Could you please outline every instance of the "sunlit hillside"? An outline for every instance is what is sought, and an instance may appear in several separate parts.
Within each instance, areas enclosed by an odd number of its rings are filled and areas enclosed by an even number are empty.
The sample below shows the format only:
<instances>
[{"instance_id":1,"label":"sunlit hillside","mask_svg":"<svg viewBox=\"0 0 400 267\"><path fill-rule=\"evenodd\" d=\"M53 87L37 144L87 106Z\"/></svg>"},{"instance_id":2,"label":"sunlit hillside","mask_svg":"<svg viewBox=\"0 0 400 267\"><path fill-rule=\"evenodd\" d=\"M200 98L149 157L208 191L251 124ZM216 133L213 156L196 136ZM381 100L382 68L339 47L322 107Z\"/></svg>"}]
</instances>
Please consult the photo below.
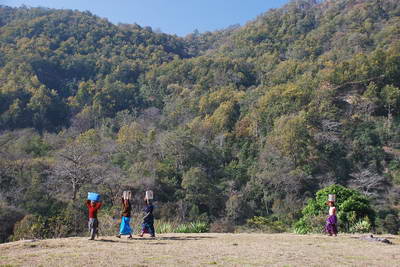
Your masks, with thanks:
<instances>
[{"instance_id":1,"label":"sunlit hillside","mask_svg":"<svg viewBox=\"0 0 400 267\"><path fill-rule=\"evenodd\" d=\"M34 8L18 8L0 7L0 242L31 238L73 237L85 235L87 221L86 192L98 192L103 198L102 220L111 222L120 216L120 198L124 189L133 191L133 214L140 216L145 189L154 190L156 221L175 223L202 222L213 232L231 232L238 228L271 232L289 232L301 224L304 233L322 230L327 211L321 199L314 205L316 193L334 184L355 190L351 194L358 197L337 205L341 232L368 232L397 234L400 230L400 3L396 0L295 0L281 8L268 11L243 26L204 34L194 33L183 38L162 33L139 25L113 24L88 12Z\"/></svg>"}]
</instances>

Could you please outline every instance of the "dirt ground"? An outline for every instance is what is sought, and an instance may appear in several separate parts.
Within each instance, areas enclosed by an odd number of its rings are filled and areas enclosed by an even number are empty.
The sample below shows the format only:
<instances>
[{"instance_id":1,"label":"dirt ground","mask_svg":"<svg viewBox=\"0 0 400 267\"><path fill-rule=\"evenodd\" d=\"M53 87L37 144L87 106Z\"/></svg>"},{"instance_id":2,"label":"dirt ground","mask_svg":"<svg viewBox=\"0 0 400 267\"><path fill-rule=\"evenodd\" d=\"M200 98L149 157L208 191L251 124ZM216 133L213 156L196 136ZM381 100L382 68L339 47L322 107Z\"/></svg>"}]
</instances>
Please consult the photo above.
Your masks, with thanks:
<instances>
[{"instance_id":1,"label":"dirt ground","mask_svg":"<svg viewBox=\"0 0 400 267\"><path fill-rule=\"evenodd\" d=\"M86 237L43 240L27 240L4 244L0 244L0 266L210 266L344 266L400 266L400 236L386 236L393 244L387 244L356 239L359 235L341 235L335 238L319 235L270 234L168 234L160 235L155 239L135 237L132 241L125 238L119 239L115 237L101 237L95 241L89 241Z\"/></svg>"}]
</instances>

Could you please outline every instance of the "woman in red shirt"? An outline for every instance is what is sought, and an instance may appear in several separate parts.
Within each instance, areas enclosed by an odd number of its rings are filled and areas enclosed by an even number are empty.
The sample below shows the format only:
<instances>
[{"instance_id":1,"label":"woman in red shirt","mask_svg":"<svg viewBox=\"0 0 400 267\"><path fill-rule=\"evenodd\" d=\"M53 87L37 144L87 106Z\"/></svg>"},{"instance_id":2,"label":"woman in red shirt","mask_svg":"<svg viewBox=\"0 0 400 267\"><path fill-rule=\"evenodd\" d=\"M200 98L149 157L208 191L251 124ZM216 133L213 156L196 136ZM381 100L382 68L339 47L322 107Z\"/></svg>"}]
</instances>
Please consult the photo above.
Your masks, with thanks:
<instances>
[{"instance_id":1,"label":"woman in red shirt","mask_svg":"<svg viewBox=\"0 0 400 267\"><path fill-rule=\"evenodd\" d=\"M102 202L96 202L88 200L86 202L89 212L89 219L88 224L90 235L89 241L90 240L94 240L96 234L98 234L98 227L99 223L97 217L97 211L101 208L102 204Z\"/></svg>"}]
</instances>

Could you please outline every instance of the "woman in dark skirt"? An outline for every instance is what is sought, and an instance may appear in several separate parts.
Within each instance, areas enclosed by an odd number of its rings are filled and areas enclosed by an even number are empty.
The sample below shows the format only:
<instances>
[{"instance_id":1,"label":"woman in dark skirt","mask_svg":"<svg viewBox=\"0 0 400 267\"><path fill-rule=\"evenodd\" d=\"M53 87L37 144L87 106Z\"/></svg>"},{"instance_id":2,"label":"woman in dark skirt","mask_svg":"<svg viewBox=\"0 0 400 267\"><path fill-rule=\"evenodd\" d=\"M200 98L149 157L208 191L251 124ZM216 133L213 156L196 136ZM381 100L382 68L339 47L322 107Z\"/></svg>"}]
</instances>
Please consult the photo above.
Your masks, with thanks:
<instances>
[{"instance_id":1,"label":"woman in dark skirt","mask_svg":"<svg viewBox=\"0 0 400 267\"><path fill-rule=\"evenodd\" d=\"M154 220L153 211L154 207L151 202L151 200L145 199L145 202L146 206L143 210L145 215L144 214L142 226L142 231L140 235L142 238L145 233L148 233L152 236L150 237L155 237Z\"/></svg>"},{"instance_id":2,"label":"woman in dark skirt","mask_svg":"<svg viewBox=\"0 0 400 267\"><path fill-rule=\"evenodd\" d=\"M327 217L325 229L329 236L337 236L338 231L337 230L337 222L336 209L334 201L328 201L328 203L327 203L330 208L329 209L329 216Z\"/></svg>"}]
</instances>

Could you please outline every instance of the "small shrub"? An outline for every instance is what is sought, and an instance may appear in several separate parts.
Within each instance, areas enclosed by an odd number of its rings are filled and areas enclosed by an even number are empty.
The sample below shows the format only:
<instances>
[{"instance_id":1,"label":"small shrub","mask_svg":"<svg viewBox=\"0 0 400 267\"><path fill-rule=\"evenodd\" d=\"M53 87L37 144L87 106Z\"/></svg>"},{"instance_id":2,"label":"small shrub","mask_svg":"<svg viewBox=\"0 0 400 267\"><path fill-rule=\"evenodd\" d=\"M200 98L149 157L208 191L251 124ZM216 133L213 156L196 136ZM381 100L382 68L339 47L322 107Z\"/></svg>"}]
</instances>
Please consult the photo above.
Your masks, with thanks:
<instances>
[{"instance_id":1,"label":"small shrub","mask_svg":"<svg viewBox=\"0 0 400 267\"><path fill-rule=\"evenodd\" d=\"M121 220L109 213L105 212L100 212L98 216L99 226L99 234L101 235L108 236L117 234L119 230L119 226L121 222ZM135 221L131 219L131 225ZM132 230L134 230L133 228L132 226Z\"/></svg>"},{"instance_id":2,"label":"small shrub","mask_svg":"<svg viewBox=\"0 0 400 267\"><path fill-rule=\"evenodd\" d=\"M400 219L396 214L390 213L388 214L379 220L379 224L378 224L380 232L383 232L391 234L400 234Z\"/></svg>"},{"instance_id":3,"label":"small shrub","mask_svg":"<svg viewBox=\"0 0 400 267\"><path fill-rule=\"evenodd\" d=\"M357 222L350 227L350 232L355 233L366 233L370 232L372 227L370 222L369 221L368 217L367 217L363 220L361 220Z\"/></svg>"},{"instance_id":4,"label":"small shrub","mask_svg":"<svg viewBox=\"0 0 400 267\"><path fill-rule=\"evenodd\" d=\"M167 233L201 233L208 232L209 228L208 224L204 222L199 222L183 223L181 224L177 222L165 221L160 220L156 220L155 223L155 229L156 233L160 234Z\"/></svg>"},{"instance_id":5,"label":"small shrub","mask_svg":"<svg viewBox=\"0 0 400 267\"><path fill-rule=\"evenodd\" d=\"M220 219L213 222L210 226L210 227L209 231L213 233L233 233L235 230L235 228L232 222L229 220L225 218L224 219Z\"/></svg>"},{"instance_id":6,"label":"small shrub","mask_svg":"<svg viewBox=\"0 0 400 267\"><path fill-rule=\"evenodd\" d=\"M12 238L13 242L21 239L39 239L46 238L48 235L46 229L46 223L44 218L40 216L32 215L26 215L22 220L15 224L14 231Z\"/></svg>"},{"instance_id":7,"label":"small shrub","mask_svg":"<svg viewBox=\"0 0 400 267\"><path fill-rule=\"evenodd\" d=\"M314 216L305 217L301 218L298 222L295 223L294 228L294 233L301 234L317 233L321 233L324 232L324 228L326 223L326 216L324 215L312 215Z\"/></svg>"},{"instance_id":8,"label":"small shrub","mask_svg":"<svg viewBox=\"0 0 400 267\"><path fill-rule=\"evenodd\" d=\"M175 226L176 228L176 223L172 223L172 222L156 220L155 225L154 225L156 233L160 234L167 233L173 233L174 231Z\"/></svg>"},{"instance_id":9,"label":"small shrub","mask_svg":"<svg viewBox=\"0 0 400 267\"><path fill-rule=\"evenodd\" d=\"M307 234L312 232L312 230L310 226L307 222L305 216L295 223L294 228L294 233L299 234Z\"/></svg>"},{"instance_id":10,"label":"small shrub","mask_svg":"<svg viewBox=\"0 0 400 267\"><path fill-rule=\"evenodd\" d=\"M55 216L50 217L46 218L45 223L47 226L48 230L46 234L47 236L45 237L50 238L58 238L70 236L73 231L73 228L71 222L71 218L69 217L65 217L62 213L61 215Z\"/></svg>"},{"instance_id":11,"label":"small shrub","mask_svg":"<svg viewBox=\"0 0 400 267\"><path fill-rule=\"evenodd\" d=\"M280 221L275 218L269 218L260 216L256 216L252 218L247 220L247 225L251 228L257 229L263 231L263 232L274 233L279 233L287 231L286 227L283 222Z\"/></svg>"},{"instance_id":12,"label":"small shrub","mask_svg":"<svg viewBox=\"0 0 400 267\"><path fill-rule=\"evenodd\" d=\"M205 222L190 222L192 223L181 224L177 226L174 230L175 233L203 233L208 232L209 228L208 224Z\"/></svg>"},{"instance_id":13,"label":"small shrub","mask_svg":"<svg viewBox=\"0 0 400 267\"><path fill-rule=\"evenodd\" d=\"M22 212L17 209L13 207L8 206L0 202L0 243L5 242L7 241L10 236L13 232L14 225L20 220L24 217L23 216Z\"/></svg>"},{"instance_id":14,"label":"small shrub","mask_svg":"<svg viewBox=\"0 0 400 267\"><path fill-rule=\"evenodd\" d=\"M72 232L71 224L69 222L68 218L61 215L57 216L50 217L46 217L35 215L30 214L25 216L22 220L15 224L14 231L12 236L12 240L14 241L22 239L38 239L66 237Z\"/></svg>"}]
</instances>

